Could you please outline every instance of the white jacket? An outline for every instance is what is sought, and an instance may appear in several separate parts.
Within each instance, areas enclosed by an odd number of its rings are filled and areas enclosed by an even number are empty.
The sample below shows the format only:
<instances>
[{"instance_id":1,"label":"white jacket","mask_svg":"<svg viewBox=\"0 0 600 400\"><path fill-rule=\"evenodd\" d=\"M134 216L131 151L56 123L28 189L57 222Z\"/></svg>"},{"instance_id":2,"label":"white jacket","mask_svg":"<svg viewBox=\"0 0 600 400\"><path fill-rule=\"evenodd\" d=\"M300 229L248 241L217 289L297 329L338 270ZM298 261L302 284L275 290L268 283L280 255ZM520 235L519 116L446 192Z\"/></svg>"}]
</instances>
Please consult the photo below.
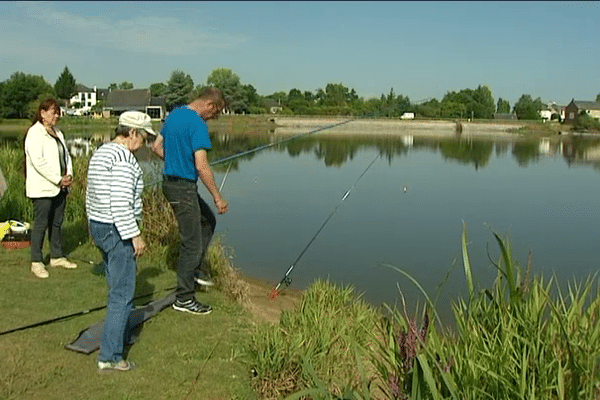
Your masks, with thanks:
<instances>
[{"instance_id":1,"label":"white jacket","mask_svg":"<svg viewBox=\"0 0 600 400\"><path fill-rule=\"evenodd\" d=\"M28 130L25 141L26 175L26 196L30 198L53 197L59 194L60 190L60 182L62 178L60 167L58 145L54 137L49 134L40 121L31 126ZM63 145L66 153L67 163L67 175L72 175L73 171L71 157L68 151L62 132L55 127L55 132Z\"/></svg>"}]
</instances>

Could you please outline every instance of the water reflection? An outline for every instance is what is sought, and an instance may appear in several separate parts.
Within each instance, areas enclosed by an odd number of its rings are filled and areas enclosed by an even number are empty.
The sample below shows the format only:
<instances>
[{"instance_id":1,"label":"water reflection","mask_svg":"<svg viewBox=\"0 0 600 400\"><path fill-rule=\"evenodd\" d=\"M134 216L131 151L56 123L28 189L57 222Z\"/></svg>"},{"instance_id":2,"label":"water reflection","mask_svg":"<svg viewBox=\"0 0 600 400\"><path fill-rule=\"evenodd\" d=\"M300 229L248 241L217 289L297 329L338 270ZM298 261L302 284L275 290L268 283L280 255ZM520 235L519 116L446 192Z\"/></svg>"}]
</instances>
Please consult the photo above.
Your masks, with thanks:
<instances>
[{"instance_id":1,"label":"water reflection","mask_svg":"<svg viewBox=\"0 0 600 400\"><path fill-rule=\"evenodd\" d=\"M445 159L472 166L476 170L486 168L494 154L498 156L510 152L520 167L538 163L542 156L558 157L562 156L568 165L574 164L588 164L596 169L600 168L600 138L569 135L551 138L503 137L498 139L488 138L438 137L411 135L328 135L324 133L317 133L286 142L286 136L273 133L258 133L238 135L230 135L227 131L212 130L214 151L210 155L212 162L251 149L272 143L283 142L272 147L272 151L287 152L290 157L297 157L303 154L313 154L327 166L339 167L353 159L359 150L376 149L390 163L394 158L407 154L411 149L438 152ZM256 152L232 161L232 169L237 170L239 161L254 159ZM216 166L217 170L226 170L226 166Z\"/></svg>"}]
</instances>

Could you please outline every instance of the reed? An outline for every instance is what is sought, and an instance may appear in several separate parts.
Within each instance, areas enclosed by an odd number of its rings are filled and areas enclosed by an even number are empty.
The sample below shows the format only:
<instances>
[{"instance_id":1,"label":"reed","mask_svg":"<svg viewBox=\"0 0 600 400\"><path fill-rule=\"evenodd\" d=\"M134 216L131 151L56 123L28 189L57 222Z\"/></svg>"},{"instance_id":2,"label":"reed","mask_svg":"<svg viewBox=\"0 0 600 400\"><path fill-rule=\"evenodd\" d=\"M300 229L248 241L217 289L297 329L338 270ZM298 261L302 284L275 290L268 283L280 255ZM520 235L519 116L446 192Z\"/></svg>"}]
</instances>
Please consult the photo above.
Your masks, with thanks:
<instances>
[{"instance_id":1,"label":"reed","mask_svg":"<svg viewBox=\"0 0 600 400\"><path fill-rule=\"evenodd\" d=\"M380 330L382 338L378 351L370 355L380 374L379 388L391 399L428 399L432 398L489 399L531 399L600 398L600 299L596 275L579 284L570 284L566 294L562 291L554 277L547 280L541 275L530 279L531 259L529 255L525 270L513 259L508 241L493 234L499 249L497 263L498 275L491 289L476 290L472 282L472 272L467 250L467 237L465 224L462 237L464 271L469 293L467 299L460 299L453 304L456 332L447 331L441 335L436 326L428 324L429 312L424 308L422 323L404 313L396 312L393 319L382 319Z\"/></svg>"},{"instance_id":2,"label":"reed","mask_svg":"<svg viewBox=\"0 0 600 400\"><path fill-rule=\"evenodd\" d=\"M554 276L546 280L543 275L531 277L531 253L524 268L513 258L508 240L492 233L500 251L494 264L499 272L490 289L477 289L473 283L472 271L467 249L467 232L465 224L461 235L465 278L469 295L453 303L455 330L435 325L435 314L429 299L411 315L404 309L389 310L389 317L380 317L377 330L369 335L376 345L364 345L365 340L358 346L360 356L353 358L357 364L366 358L376 368L377 376L362 372L356 384L346 379L342 398L323 381L315 378L309 382L312 386L296 392L288 398L340 399L506 399L600 399L600 296L597 274L580 283L569 284L566 292L559 286ZM296 369L310 372L310 367L298 363ZM279 362L284 363L287 356L277 347L280 357ZM312 363L308 356L303 363Z\"/></svg>"},{"instance_id":3,"label":"reed","mask_svg":"<svg viewBox=\"0 0 600 400\"><path fill-rule=\"evenodd\" d=\"M356 362L355 346L368 346L370 335L375 326L376 314L372 307L355 294L352 287L339 288L326 281L316 279L303 295L300 303L294 310L282 312L279 324L273 325L259 325L253 333L248 351L249 361L255 374L254 385L255 389L263 398L270 399L290 394L296 391L323 385L332 393L339 395L343 392L345 387L356 387L362 383L360 364Z\"/></svg>"}]
</instances>

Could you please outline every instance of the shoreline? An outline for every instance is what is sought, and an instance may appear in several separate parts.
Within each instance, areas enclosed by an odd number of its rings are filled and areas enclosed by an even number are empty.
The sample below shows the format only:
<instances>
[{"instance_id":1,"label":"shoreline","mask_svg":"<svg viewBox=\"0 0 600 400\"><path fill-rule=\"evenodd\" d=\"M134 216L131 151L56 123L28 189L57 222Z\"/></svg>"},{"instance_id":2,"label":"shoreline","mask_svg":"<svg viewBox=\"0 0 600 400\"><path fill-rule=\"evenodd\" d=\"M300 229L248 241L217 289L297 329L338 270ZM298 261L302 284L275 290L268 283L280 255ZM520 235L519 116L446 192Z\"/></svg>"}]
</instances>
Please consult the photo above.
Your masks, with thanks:
<instances>
[{"instance_id":1,"label":"shoreline","mask_svg":"<svg viewBox=\"0 0 600 400\"><path fill-rule=\"evenodd\" d=\"M285 135L293 135L323 128L327 128L327 134L334 135L352 134L371 135L386 135L403 136L410 135L417 136L450 137L458 135L483 137L492 136L518 137L522 135L510 131L528 126L522 122L485 122L426 120L402 120L362 119L352 120L348 118L338 117L313 118L305 117L276 117L271 120L276 124L275 133Z\"/></svg>"}]
</instances>

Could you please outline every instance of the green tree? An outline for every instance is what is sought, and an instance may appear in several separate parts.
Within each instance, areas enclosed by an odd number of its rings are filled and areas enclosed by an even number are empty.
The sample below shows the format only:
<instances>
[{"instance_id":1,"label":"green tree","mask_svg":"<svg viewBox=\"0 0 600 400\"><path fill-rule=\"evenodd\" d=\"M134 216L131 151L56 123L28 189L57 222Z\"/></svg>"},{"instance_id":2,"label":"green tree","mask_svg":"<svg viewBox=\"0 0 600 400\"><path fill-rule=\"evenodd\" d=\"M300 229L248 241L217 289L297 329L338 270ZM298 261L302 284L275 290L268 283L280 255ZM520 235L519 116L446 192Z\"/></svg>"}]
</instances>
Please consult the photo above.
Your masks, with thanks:
<instances>
[{"instance_id":1,"label":"green tree","mask_svg":"<svg viewBox=\"0 0 600 400\"><path fill-rule=\"evenodd\" d=\"M41 76L32 75L21 72L14 72L9 79L4 82L3 89L3 94L0 106L2 117L7 118L26 118L28 115L28 107L31 102L37 100L40 95L47 94L52 97L57 97L54 88Z\"/></svg>"},{"instance_id":2,"label":"green tree","mask_svg":"<svg viewBox=\"0 0 600 400\"><path fill-rule=\"evenodd\" d=\"M151 96L156 97L163 96L166 94L167 90L168 89L166 84L161 82L157 83L152 83L149 88L150 92L151 92Z\"/></svg>"},{"instance_id":3,"label":"green tree","mask_svg":"<svg viewBox=\"0 0 600 400\"><path fill-rule=\"evenodd\" d=\"M134 88L134 86L132 83L125 81L123 82L121 82L118 87L121 90L130 90Z\"/></svg>"},{"instance_id":4,"label":"green tree","mask_svg":"<svg viewBox=\"0 0 600 400\"><path fill-rule=\"evenodd\" d=\"M510 113L510 105L508 101L501 98L498 99L498 100L496 112L500 114L505 114Z\"/></svg>"},{"instance_id":5,"label":"green tree","mask_svg":"<svg viewBox=\"0 0 600 400\"><path fill-rule=\"evenodd\" d=\"M189 74L185 74L182 70L174 70L167 84L167 91L165 95L166 104L169 111L178 106L190 102L190 96L194 88L193 80Z\"/></svg>"},{"instance_id":6,"label":"green tree","mask_svg":"<svg viewBox=\"0 0 600 400\"><path fill-rule=\"evenodd\" d=\"M111 83L108 87L109 91L116 90L118 89L118 85L115 83Z\"/></svg>"},{"instance_id":7,"label":"green tree","mask_svg":"<svg viewBox=\"0 0 600 400\"><path fill-rule=\"evenodd\" d=\"M543 109L544 105L540 98L533 100L529 94L523 94L515 104L513 110L517 116L518 120L536 120L540 119L539 111Z\"/></svg>"},{"instance_id":8,"label":"green tree","mask_svg":"<svg viewBox=\"0 0 600 400\"><path fill-rule=\"evenodd\" d=\"M479 85L478 88L473 91L474 109L474 118L480 118L489 119L493 118L494 113L496 108L495 106L493 97L490 89L486 86Z\"/></svg>"},{"instance_id":9,"label":"green tree","mask_svg":"<svg viewBox=\"0 0 600 400\"><path fill-rule=\"evenodd\" d=\"M243 91L245 102L247 105L250 112L258 107L259 107L260 98L255 88L250 84L247 84L242 87Z\"/></svg>"},{"instance_id":10,"label":"green tree","mask_svg":"<svg viewBox=\"0 0 600 400\"><path fill-rule=\"evenodd\" d=\"M248 108L248 104L246 102L244 89L242 85L239 77L237 74L233 73L231 69L223 68L218 68L213 70L207 79L207 85L218 88L220 89L228 104L228 109L236 113L247 112Z\"/></svg>"},{"instance_id":11,"label":"green tree","mask_svg":"<svg viewBox=\"0 0 600 400\"><path fill-rule=\"evenodd\" d=\"M594 101L599 102L600 102L600 93L596 96L596 100Z\"/></svg>"},{"instance_id":12,"label":"green tree","mask_svg":"<svg viewBox=\"0 0 600 400\"><path fill-rule=\"evenodd\" d=\"M325 95L323 101L323 105L330 106L336 106L340 107L342 106L346 106L349 99L349 89L341 83L338 84L328 83L325 89Z\"/></svg>"},{"instance_id":13,"label":"green tree","mask_svg":"<svg viewBox=\"0 0 600 400\"><path fill-rule=\"evenodd\" d=\"M57 97L61 99L66 100L67 104L72 96L77 93L77 85L75 79L66 65L63 71L55 83L54 87Z\"/></svg>"}]
</instances>

